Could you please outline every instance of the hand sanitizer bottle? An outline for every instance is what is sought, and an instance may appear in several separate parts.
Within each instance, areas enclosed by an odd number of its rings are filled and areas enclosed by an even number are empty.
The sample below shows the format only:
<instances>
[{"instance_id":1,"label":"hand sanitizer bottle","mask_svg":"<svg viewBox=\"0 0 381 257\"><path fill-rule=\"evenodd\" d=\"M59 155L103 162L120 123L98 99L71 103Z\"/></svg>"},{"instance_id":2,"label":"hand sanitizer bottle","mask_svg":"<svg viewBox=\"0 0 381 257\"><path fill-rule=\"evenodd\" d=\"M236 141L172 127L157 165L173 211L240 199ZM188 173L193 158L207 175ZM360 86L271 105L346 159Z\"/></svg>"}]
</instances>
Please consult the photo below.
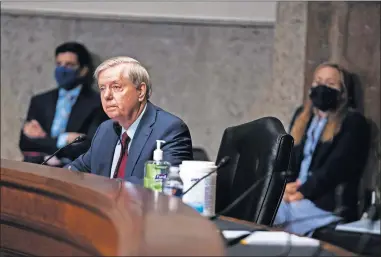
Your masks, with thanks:
<instances>
[{"instance_id":1,"label":"hand sanitizer bottle","mask_svg":"<svg viewBox=\"0 0 381 257\"><path fill-rule=\"evenodd\" d=\"M147 161L145 165L144 176L144 187L152 190L162 192L163 190L163 184L167 177L171 165L168 161L163 161L163 152L161 149L161 144L166 142L161 140L156 140L157 147L153 154L153 160Z\"/></svg>"}]
</instances>

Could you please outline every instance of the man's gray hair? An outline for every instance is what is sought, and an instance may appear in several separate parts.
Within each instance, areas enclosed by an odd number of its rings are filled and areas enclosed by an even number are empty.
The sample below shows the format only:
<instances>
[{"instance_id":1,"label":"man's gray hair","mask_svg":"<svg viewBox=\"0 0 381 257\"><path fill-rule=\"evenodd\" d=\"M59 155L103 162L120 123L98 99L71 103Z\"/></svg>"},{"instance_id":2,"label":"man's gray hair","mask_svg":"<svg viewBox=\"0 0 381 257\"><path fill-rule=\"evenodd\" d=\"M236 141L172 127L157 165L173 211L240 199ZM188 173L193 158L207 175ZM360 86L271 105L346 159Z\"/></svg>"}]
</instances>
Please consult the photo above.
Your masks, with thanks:
<instances>
[{"instance_id":1,"label":"man's gray hair","mask_svg":"<svg viewBox=\"0 0 381 257\"><path fill-rule=\"evenodd\" d=\"M94 73L95 80L98 80L99 74L103 71L112 67L120 65L126 65L122 72L124 76L128 78L137 88L141 83L145 83L147 87L146 98L148 100L152 93L152 85L150 79L149 73L140 63L140 62L130 57L122 56L111 58L106 60L97 67Z\"/></svg>"}]
</instances>

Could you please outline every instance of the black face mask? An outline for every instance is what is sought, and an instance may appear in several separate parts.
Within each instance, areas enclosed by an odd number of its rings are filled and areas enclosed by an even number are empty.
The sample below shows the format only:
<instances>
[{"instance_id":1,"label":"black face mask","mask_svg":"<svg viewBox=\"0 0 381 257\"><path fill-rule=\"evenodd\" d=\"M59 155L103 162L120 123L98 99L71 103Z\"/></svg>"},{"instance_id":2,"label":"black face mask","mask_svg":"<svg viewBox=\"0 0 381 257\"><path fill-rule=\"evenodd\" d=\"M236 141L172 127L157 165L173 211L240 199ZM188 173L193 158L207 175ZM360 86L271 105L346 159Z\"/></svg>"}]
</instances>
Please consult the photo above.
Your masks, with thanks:
<instances>
[{"instance_id":1,"label":"black face mask","mask_svg":"<svg viewBox=\"0 0 381 257\"><path fill-rule=\"evenodd\" d=\"M324 112L327 111L336 109L339 102L340 91L327 86L328 85L320 85L320 84L310 89L311 90L309 95L314 107Z\"/></svg>"}]
</instances>

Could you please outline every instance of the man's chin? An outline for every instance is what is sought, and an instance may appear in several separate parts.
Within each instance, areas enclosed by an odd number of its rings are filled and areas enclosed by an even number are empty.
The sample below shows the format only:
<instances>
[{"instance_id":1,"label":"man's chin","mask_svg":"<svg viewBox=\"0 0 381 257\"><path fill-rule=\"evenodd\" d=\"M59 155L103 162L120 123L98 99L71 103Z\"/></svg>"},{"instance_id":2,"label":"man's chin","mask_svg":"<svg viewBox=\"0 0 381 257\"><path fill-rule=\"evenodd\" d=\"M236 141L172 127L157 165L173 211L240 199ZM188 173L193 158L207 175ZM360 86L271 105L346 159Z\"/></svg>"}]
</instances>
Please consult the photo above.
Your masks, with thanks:
<instances>
[{"instance_id":1,"label":"man's chin","mask_svg":"<svg viewBox=\"0 0 381 257\"><path fill-rule=\"evenodd\" d=\"M108 112L106 113L109 118L115 121L119 122L121 118L121 115L118 113L110 112Z\"/></svg>"}]
</instances>

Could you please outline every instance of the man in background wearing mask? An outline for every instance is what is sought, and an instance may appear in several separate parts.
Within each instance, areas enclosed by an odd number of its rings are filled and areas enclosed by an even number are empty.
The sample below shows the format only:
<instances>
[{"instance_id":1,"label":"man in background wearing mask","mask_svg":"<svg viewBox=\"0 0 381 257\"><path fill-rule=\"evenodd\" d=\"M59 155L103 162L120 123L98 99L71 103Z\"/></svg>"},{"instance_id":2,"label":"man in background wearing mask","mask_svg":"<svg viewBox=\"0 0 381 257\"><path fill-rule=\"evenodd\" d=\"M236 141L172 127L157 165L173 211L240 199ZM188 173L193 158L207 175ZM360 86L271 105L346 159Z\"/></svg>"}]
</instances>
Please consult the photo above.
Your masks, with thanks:
<instances>
[{"instance_id":1,"label":"man in background wearing mask","mask_svg":"<svg viewBox=\"0 0 381 257\"><path fill-rule=\"evenodd\" d=\"M41 94L32 97L29 108L26 120L22 129L20 137L19 146L24 156L24 162L40 163L47 159L49 155L54 153L57 149L70 143L81 135L87 135L85 142L67 147L48 162L48 165L61 167L73 160L86 151L89 147L93 136L97 128L107 117L103 111L101 106L99 94L92 89L92 80L93 65L91 55L83 45L76 42L68 42L62 44L56 48L55 52L56 66L54 75L57 83L57 88Z\"/></svg>"}]
</instances>

